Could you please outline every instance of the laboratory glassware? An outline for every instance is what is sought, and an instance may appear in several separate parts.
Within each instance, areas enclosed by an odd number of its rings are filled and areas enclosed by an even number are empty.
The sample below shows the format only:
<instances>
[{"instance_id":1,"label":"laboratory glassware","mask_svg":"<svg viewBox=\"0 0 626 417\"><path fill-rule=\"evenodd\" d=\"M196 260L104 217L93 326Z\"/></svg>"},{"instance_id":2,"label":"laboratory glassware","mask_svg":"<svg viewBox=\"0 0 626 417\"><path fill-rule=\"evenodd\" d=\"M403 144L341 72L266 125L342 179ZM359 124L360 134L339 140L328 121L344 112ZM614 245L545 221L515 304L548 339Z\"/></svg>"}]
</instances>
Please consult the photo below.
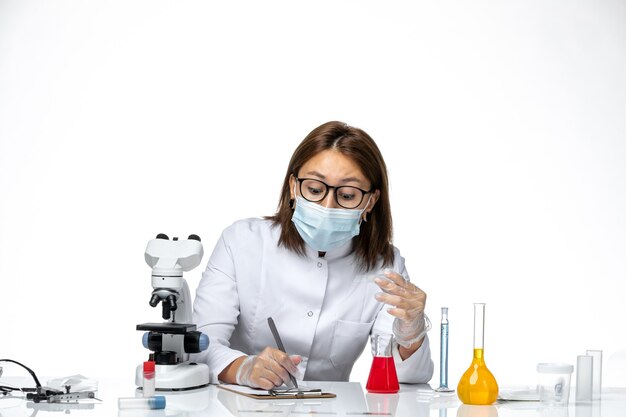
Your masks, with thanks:
<instances>
[{"instance_id":1,"label":"laboratory glassware","mask_svg":"<svg viewBox=\"0 0 626 417\"><path fill-rule=\"evenodd\" d=\"M580 355L577 357L576 380L576 403L591 401L593 393L593 357L589 355Z\"/></svg>"},{"instance_id":2,"label":"laboratory glassware","mask_svg":"<svg viewBox=\"0 0 626 417\"><path fill-rule=\"evenodd\" d=\"M593 367L592 386L592 400L598 400L601 398L602 372L602 350L587 350L586 355L592 356Z\"/></svg>"},{"instance_id":3,"label":"laboratory glassware","mask_svg":"<svg viewBox=\"0 0 626 417\"><path fill-rule=\"evenodd\" d=\"M393 335L389 334L376 334L372 336L373 361L371 367L370 372L366 386L367 391L371 393L395 393L399 391L399 386L395 364L391 351L393 339Z\"/></svg>"},{"instance_id":4,"label":"laboratory glassware","mask_svg":"<svg viewBox=\"0 0 626 417\"><path fill-rule=\"evenodd\" d=\"M460 379L457 388L458 397L464 404L477 405L488 405L492 404L496 401L498 394L498 385L496 379L486 365L484 357L484 327L485 307L485 303L474 303L474 340L473 359L470 366Z\"/></svg>"},{"instance_id":5,"label":"laboratory glassware","mask_svg":"<svg viewBox=\"0 0 626 417\"><path fill-rule=\"evenodd\" d=\"M455 390L448 387L448 344L449 330L448 311L448 307L441 307L441 320L440 343L440 386L434 391L441 392L452 392Z\"/></svg>"},{"instance_id":6,"label":"laboratory glassware","mask_svg":"<svg viewBox=\"0 0 626 417\"><path fill-rule=\"evenodd\" d=\"M143 397L151 397L155 396L155 361L145 361L143 364Z\"/></svg>"},{"instance_id":7,"label":"laboratory glassware","mask_svg":"<svg viewBox=\"0 0 626 417\"><path fill-rule=\"evenodd\" d=\"M151 397L140 397L118 398L118 409L138 409L155 410L164 409L166 406L166 396L153 396Z\"/></svg>"}]
</instances>

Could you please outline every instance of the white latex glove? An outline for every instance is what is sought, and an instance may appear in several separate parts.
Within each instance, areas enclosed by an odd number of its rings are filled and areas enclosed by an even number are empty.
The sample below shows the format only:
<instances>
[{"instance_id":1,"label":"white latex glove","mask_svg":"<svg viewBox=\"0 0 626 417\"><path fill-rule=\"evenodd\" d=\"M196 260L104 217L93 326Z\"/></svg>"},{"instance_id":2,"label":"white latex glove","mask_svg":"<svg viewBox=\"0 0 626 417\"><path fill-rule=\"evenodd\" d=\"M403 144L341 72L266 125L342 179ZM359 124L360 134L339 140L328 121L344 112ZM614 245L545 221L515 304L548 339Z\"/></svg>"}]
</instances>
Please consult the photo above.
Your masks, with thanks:
<instances>
[{"instance_id":1,"label":"white latex glove","mask_svg":"<svg viewBox=\"0 0 626 417\"><path fill-rule=\"evenodd\" d=\"M297 366L301 361L301 357L297 355L291 356L275 348L267 347L258 355L252 355L247 357L241 364L237 371L236 376L237 384L258 388L269 389L283 385L291 386L290 375L296 375L297 371Z\"/></svg>"},{"instance_id":2,"label":"white latex glove","mask_svg":"<svg viewBox=\"0 0 626 417\"><path fill-rule=\"evenodd\" d=\"M391 315L395 317L393 325L393 332L399 345L408 348L413 344L421 340L431 327L431 323L425 315L424 311L426 300L426 293L399 274L393 271L385 270L382 276L378 276L374 278L374 282L384 291L375 295L377 300L393 306L387 310Z\"/></svg>"}]
</instances>

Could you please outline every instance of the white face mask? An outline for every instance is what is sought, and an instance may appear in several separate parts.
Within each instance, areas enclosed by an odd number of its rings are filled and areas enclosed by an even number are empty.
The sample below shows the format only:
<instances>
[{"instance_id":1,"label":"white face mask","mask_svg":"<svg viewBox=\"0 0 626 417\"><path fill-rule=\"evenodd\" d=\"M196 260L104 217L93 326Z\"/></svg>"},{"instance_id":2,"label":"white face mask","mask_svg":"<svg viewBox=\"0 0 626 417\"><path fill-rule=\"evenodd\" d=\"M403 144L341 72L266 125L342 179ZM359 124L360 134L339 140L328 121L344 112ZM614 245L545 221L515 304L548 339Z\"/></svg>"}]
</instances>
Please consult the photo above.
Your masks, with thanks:
<instances>
[{"instance_id":1,"label":"white face mask","mask_svg":"<svg viewBox=\"0 0 626 417\"><path fill-rule=\"evenodd\" d=\"M360 209L326 208L316 203L310 202L300 196L296 196L296 206L292 217L292 221L296 227L301 237L309 246L315 250L323 252L329 251L346 243L359 234L360 228L361 216L365 209Z\"/></svg>"}]
</instances>

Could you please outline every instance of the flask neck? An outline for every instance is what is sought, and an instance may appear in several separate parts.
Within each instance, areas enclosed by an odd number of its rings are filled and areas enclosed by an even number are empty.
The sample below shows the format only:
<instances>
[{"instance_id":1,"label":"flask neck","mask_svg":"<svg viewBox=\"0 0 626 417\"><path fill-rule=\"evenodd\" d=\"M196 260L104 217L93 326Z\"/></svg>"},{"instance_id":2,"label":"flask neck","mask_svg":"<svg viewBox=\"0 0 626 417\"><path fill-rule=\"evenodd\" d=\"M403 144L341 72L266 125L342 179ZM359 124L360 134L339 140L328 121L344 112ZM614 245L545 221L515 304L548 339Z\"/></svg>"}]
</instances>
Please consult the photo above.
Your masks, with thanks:
<instances>
[{"instance_id":1,"label":"flask neck","mask_svg":"<svg viewBox=\"0 0 626 417\"><path fill-rule=\"evenodd\" d=\"M474 306L474 349L483 349L484 345L484 323L485 303L475 303Z\"/></svg>"},{"instance_id":2,"label":"flask neck","mask_svg":"<svg viewBox=\"0 0 626 417\"><path fill-rule=\"evenodd\" d=\"M474 351L474 357L473 355L474 361L484 362L484 349L480 348L475 348Z\"/></svg>"}]
</instances>

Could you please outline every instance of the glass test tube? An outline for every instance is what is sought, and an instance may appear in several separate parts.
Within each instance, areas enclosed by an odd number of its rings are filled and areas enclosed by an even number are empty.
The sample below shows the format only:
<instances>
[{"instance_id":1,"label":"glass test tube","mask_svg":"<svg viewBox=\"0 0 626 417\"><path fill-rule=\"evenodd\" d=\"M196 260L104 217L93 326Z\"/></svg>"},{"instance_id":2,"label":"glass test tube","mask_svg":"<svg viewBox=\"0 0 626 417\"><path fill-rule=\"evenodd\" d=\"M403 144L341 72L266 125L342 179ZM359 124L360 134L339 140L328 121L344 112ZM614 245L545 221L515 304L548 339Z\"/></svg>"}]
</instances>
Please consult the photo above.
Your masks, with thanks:
<instances>
[{"instance_id":1,"label":"glass test tube","mask_svg":"<svg viewBox=\"0 0 626 417\"><path fill-rule=\"evenodd\" d=\"M155 376L155 361L147 361L143 363L143 397L151 397L155 396L155 390L156 385Z\"/></svg>"},{"instance_id":2,"label":"glass test tube","mask_svg":"<svg viewBox=\"0 0 626 417\"><path fill-rule=\"evenodd\" d=\"M151 397L140 397L118 398L118 408L121 409L153 409L151 410L164 409L166 406L166 398L163 396L155 396Z\"/></svg>"},{"instance_id":3,"label":"glass test tube","mask_svg":"<svg viewBox=\"0 0 626 417\"><path fill-rule=\"evenodd\" d=\"M448 307L442 307L440 345L440 388L448 388L448 340L449 332L448 311Z\"/></svg>"}]
</instances>

